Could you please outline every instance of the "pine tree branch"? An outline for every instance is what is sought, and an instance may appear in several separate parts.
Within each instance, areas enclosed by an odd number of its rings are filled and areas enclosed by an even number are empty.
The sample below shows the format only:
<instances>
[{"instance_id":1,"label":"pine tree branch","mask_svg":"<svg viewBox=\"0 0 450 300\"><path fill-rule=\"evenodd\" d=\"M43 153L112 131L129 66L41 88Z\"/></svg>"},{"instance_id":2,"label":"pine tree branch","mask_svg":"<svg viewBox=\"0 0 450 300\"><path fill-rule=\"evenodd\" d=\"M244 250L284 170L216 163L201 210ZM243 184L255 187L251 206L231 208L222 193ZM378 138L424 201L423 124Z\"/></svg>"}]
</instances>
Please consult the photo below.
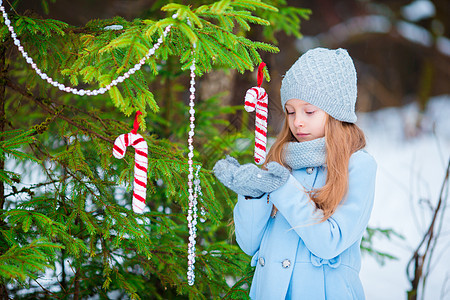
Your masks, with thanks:
<instances>
[{"instance_id":1,"label":"pine tree branch","mask_svg":"<svg viewBox=\"0 0 450 300\"><path fill-rule=\"evenodd\" d=\"M17 194L26 193L31 196L35 194L34 193L33 190L38 189L42 187L45 187L49 185L53 185L55 183L60 181L58 180L52 180L52 181L40 183L39 184L31 185L29 188L23 187L19 190L14 186L12 186L12 192L8 194L4 195L5 199L9 197L17 195Z\"/></svg>"},{"instance_id":2,"label":"pine tree branch","mask_svg":"<svg viewBox=\"0 0 450 300\"><path fill-rule=\"evenodd\" d=\"M34 280L40 287L45 293L47 297L50 294L51 295L56 299L60 299L60 297L59 297L49 290L44 287L35 279Z\"/></svg>"},{"instance_id":3,"label":"pine tree branch","mask_svg":"<svg viewBox=\"0 0 450 300\"><path fill-rule=\"evenodd\" d=\"M63 110L63 107L59 107L57 106L53 108L45 104L42 98L34 97L33 95L19 87L18 85L13 82L8 78L5 78L6 85L26 98L31 100L37 104L43 109L54 116L59 110ZM58 112L57 117L80 129L81 130L86 132L93 136L95 136L103 140L112 144L115 142L109 138L91 130L67 117L59 113Z\"/></svg>"},{"instance_id":4,"label":"pine tree branch","mask_svg":"<svg viewBox=\"0 0 450 300\"><path fill-rule=\"evenodd\" d=\"M69 168L65 168L65 171L74 179L84 186L89 192L92 196L93 197L95 197L101 204L102 202L103 207L107 207L109 205L102 200L102 196L97 194L94 190L87 185L82 179L78 177L76 173L72 172ZM91 183L93 183L92 181Z\"/></svg>"},{"instance_id":5,"label":"pine tree branch","mask_svg":"<svg viewBox=\"0 0 450 300\"><path fill-rule=\"evenodd\" d=\"M5 95L6 89L5 74L7 70L6 59L6 50L5 45L1 45L0 48L0 106L0 132L4 132L6 128L6 121L7 123L5 111L6 93ZM4 186L4 182L0 180L0 210L3 209L4 204L5 200L4 192L5 192ZM0 159L0 170L4 170L5 166L5 161L2 159ZM4 136L0 137L0 141L4 140Z\"/></svg>"},{"instance_id":6,"label":"pine tree branch","mask_svg":"<svg viewBox=\"0 0 450 300\"><path fill-rule=\"evenodd\" d=\"M70 33L77 34L101 34L108 30L105 29L100 29L94 30L90 28L84 27L83 28L79 27L75 28L69 27L62 30L67 34L72 34ZM121 30L113 30L114 33L121 34L125 32L125 30L123 29ZM110 24L104 24L104 28L105 27L112 25L117 25L117 24L113 22Z\"/></svg>"},{"instance_id":7,"label":"pine tree branch","mask_svg":"<svg viewBox=\"0 0 450 300\"><path fill-rule=\"evenodd\" d=\"M0 45L0 69L1 75L0 80L0 132L4 132L6 123L5 106L6 97L5 92L5 84L4 75L6 71L6 67L5 60L6 59L5 52L6 50L4 45ZM4 196L5 191L4 182L0 180L0 210L2 210L5 202L5 194ZM0 299L9 299L7 285L0 281ZM4 171L5 165L5 161L2 159L0 159L0 170ZM0 226L2 227L5 225L4 221L0 218Z\"/></svg>"},{"instance_id":8,"label":"pine tree branch","mask_svg":"<svg viewBox=\"0 0 450 300\"><path fill-rule=\"evenodd\" d=\"M53 103L55 103L61 106L67 107L70 111L75 112L86 115L102 124L105 129L108 129L108 125L105 123L103 119L98 116L94 114L78 108L76 106L64 104L61 102L57 100L53 100ZM120 122L116 120L112 120L118 122L118 123Z\"/></svg>"}]
</instances>

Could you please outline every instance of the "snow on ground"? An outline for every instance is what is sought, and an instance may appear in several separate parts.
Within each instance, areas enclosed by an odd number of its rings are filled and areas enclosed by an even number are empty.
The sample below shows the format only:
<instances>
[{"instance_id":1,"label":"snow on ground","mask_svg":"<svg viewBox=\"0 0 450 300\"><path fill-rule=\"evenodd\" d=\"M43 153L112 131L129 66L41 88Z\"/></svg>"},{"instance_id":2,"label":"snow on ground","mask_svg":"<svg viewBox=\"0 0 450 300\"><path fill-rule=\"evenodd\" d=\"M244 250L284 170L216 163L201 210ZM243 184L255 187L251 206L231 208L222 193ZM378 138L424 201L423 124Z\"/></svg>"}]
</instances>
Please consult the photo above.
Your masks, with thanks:
<instances>
[{"instance_id":1,"label":"snow on ground","mask_svg":"<svg viewBox=\"0 0 450 300\"><path fill-rule=\"evenodd\" d=\"M374 112L359 115L358 124L366 133L368 145L367 149L374 157L378 164L375 202L371 218L369 222L369 227L391 228L403 236L404 240L394 237L390 241L384 238L377 238L374 245L376 249L392 254L399 259L394 261L388 260L384 266L380 266L372 256L364 255L360 274L366 294L367 300L391 300L407 299L406 292L410 287L406 274L406 266L412 254L420 242L430 223L432 212L430 208L436 205L444 178L446 168L450 155L450 95L433 98L430 102L422 120L422 132L414 134L413 123L418 117L418 106L410 105L400 108L388 108ZM443 220L442 232L432 259L432 268L426 286L424 300L450 299L450 198Z\"/></svg>"}]
</instances>

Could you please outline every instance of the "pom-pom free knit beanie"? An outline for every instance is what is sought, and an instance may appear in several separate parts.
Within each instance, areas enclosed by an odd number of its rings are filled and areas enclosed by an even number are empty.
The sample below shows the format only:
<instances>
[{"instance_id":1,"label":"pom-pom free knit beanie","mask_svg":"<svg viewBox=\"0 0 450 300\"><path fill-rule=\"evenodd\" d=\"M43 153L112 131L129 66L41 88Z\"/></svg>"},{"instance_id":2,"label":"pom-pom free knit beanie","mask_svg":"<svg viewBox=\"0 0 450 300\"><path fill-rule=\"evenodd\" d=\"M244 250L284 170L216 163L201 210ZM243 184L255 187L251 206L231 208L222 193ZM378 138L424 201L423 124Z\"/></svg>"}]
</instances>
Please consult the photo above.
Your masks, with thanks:
<instances>
[{"instance_id":1,"label":"pom-pom free knit beanie","mask_svg":"<svg viewBox=\"0 0 450 300\"><path fill-rule=\"evenodd\" d=\"M356 71L352 60L347 51L341 48L334 50L323 48L314 48L303 54L292 66L287 72L282 82L280 93L282 107L284 108L287 101L291 99L300 99L316 106L323 110L335 119L346 122L355 123L357 119L355 112L355 106L357 95L357 82Z\"/></svg>"}]
</instances>

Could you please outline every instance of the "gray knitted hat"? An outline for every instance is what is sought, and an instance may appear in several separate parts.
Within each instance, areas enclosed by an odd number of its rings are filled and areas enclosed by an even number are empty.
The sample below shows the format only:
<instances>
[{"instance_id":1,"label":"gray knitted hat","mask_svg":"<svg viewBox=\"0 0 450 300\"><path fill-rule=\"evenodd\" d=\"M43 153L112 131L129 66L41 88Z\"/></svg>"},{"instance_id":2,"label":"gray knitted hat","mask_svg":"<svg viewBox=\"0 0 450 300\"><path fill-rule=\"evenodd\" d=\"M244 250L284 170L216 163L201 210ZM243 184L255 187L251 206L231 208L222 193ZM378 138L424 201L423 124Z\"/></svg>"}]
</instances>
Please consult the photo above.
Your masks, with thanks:
<instances>
[{"instance_id":1,"label":"gray knitted hat","mask_svg":"<svg viewBox=\"0 0 450 300\"><path fill-rule=\"evenodd\" d=\"M338 120L351 123L355 123L357 119L355 112L355 106L357 95L357 82L356 71L352 60L347 51L343 49L332 50L323 48L316 48L307 51L296 61L288 71L282 81L281 90L281 102L283 109L288 100L293 99L300 99L316 106L323 110L334 118Z\"/></svg>"}]
</instances>

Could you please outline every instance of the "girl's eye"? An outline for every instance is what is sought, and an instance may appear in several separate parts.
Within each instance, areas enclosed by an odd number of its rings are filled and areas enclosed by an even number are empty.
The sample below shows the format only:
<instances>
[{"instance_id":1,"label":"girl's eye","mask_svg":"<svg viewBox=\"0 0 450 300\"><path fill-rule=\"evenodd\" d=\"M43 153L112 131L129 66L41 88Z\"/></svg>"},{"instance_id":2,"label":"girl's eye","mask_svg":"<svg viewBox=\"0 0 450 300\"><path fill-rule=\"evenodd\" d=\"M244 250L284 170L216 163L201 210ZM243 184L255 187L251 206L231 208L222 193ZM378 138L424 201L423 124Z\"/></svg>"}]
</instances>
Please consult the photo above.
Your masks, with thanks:
<instances>
[{"instance_id":1,"label":"girl's eye","mask_svg":"<svg viewBox=\"0 0 450 300\"><path fill-rule=\"evenodd\" d=\"M290 115L294 114L293 110L292 112L290 112L288 110L287 114Z\"/></svg>"},{"instance_id":2,"label":"girl's eye","mask_svg":"<svg viewBox=\"0 0 450 300\"><path fill-rule=\"evenodd\" d=\"M315 111L306 111L306 114L311 115L315 113Z\"/></svg>"}]
</instances>

